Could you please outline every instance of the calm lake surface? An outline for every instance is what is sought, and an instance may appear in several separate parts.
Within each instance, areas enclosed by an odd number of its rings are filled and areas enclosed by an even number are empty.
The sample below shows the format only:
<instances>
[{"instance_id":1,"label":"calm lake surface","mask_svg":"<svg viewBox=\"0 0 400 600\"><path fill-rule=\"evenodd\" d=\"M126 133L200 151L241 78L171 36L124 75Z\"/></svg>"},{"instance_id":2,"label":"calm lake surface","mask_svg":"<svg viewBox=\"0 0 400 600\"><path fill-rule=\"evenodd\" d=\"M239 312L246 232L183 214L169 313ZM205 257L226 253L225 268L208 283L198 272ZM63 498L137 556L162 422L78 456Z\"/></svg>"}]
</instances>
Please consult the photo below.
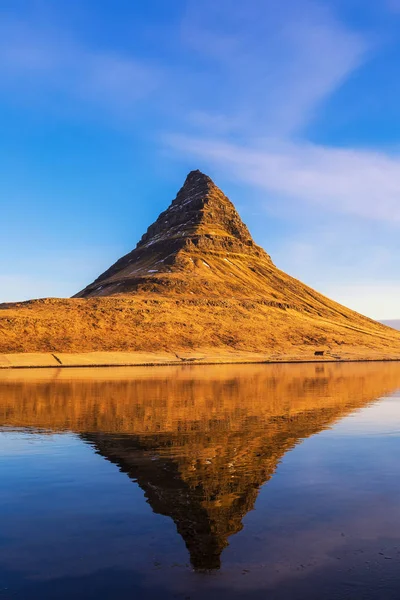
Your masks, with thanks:
<instances>
[{"instance_id":1,"label":"calm lake surface","mask_svg":"<svg viewBox=\"0 0 400 600\"><path fill-rule=\"evenodd\" d=\"M0 372L0 598L31 599L123 599L140 598L209 599L218 598L329 599L333 598L399 599L400 590L400 363L268 365L7 371Z\"/></svg>"}]
</instances>

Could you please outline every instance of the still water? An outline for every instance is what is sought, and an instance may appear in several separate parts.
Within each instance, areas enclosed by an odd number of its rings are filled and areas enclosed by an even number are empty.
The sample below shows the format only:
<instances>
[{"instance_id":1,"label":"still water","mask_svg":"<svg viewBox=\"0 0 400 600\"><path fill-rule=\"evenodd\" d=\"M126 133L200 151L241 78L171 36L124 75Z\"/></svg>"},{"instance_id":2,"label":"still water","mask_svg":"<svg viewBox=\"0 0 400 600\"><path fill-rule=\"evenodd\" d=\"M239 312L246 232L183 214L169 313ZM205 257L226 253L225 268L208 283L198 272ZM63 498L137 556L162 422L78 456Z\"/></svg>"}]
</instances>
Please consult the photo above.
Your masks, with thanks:
<instances>
[{"instance_id":1,"label":"still water","mask_svg":"<svg viewBox=\"0 0 400 600\"><path fill-rule=\"evenodd\" d=\"M338 598L389 599L400 598L400 363L336 365L268 365L7 371L0 372L0 598L27 599L102 599L160 598L189 599L212 598L334 599Z\"/></svg>"}]
</instances>

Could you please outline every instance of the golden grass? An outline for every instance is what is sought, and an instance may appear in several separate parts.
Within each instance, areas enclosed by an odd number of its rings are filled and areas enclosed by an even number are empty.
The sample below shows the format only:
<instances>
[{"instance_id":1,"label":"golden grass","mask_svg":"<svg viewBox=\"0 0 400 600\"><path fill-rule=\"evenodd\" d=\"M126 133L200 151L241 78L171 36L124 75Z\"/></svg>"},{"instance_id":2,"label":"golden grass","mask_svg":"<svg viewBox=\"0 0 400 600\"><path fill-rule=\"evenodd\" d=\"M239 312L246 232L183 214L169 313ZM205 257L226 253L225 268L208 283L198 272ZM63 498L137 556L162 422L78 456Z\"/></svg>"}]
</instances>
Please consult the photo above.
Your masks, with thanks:
<instances>
[{"instance_id":1,"label":"golden grass","mask_svg":"<svg viewBox=\"0 0 400 600\"><path fill-rule=\"evenodd\" d=\"M276 268L266 255L241 254L206 251L186 250L179 253L173 270L144 278L130 293L82 298L37 300L0 306L0 353L43 352L77 353L99 351L128 352L176 352L187 350L211 349L261 353L272 359L284 356L298 359L312 357L316 350L323 350L334 358L400 358L400 333L360 315L328 299ZM127 285L124 273L117 275Z\"/></svg>"}]
</instances>

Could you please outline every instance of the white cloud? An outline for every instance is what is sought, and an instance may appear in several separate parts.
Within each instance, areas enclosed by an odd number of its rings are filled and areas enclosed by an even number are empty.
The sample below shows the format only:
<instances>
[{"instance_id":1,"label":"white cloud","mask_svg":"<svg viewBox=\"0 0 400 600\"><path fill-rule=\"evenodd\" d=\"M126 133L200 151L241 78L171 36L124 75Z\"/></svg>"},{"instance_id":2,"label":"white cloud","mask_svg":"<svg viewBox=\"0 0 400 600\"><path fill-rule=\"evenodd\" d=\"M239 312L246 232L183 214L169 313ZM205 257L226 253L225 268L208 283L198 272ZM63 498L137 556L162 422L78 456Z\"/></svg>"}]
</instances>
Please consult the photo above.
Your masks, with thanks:
<instances>
[{"instance_id":1,"label":"white cloud","mask_svg":"<svg viewBox=\"0 0 400 600\"><path fill-rule=\"evenodd\" d=\"M398 225L400 221L400 157L392 157L379 152L343 149L316 145L305 142L286 142L274 140L264 142L262 148L247 147L212 139L206 139L175 135L168 137L168 143L179 152L195 156L205 164L213 165L237 180L334 212L350 214L365 218L387 221Z\"/></svg>"},{"instance_id":2,"label":"white cloud","mask_svg":"<svg viewBox=\"0 0 400 600\"><path fill-rule=\"evenodd\" d=\"M167 143L185 156L194 156L208 167L222 172L232 178L310 206L339 213L392 222L400 222L400 157L369 150L338 148L309 143L304 137L304 128L317 113L323 103L366 58L372 46L364 37L343 25L323 5L305 0L301 2L286 1L280 9L273 0L249 0L245 7L232 0L222 0L217 3L206 0L204 5L191 1L182 28L182 38L189 48L196 51L210 68L217 70L219 76L209 91L213 96L213 111L201 105L188 111L188 116L200 133L167 135ZM206 105L210 98L202 92L201 73L196 102ZM299 135L303 129L303 140Z\"/></svg>"}]
</instances>

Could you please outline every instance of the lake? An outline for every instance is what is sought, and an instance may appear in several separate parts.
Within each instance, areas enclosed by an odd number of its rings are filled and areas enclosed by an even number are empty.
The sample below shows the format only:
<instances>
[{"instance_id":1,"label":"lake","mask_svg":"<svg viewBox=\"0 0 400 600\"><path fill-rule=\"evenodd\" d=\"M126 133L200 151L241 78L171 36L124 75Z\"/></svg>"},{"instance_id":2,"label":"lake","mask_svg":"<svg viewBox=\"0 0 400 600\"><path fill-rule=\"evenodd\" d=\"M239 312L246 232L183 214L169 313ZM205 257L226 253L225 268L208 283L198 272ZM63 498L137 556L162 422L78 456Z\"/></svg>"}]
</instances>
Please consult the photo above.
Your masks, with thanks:
<instances>
[{"instance_id":1,"label":"lake","mask_svg":"<svg viewBox=\"0 0 400 600\"><path fill-rule=\"evenodd\" d=\"M125 599L132 598L195 599L337 599L341 598L398 599L400 595L400 363L328 364L299 365L236 365L93 369L5 370L0 372L0 598L24 599Z\"/></svg>"}]
</instances>

